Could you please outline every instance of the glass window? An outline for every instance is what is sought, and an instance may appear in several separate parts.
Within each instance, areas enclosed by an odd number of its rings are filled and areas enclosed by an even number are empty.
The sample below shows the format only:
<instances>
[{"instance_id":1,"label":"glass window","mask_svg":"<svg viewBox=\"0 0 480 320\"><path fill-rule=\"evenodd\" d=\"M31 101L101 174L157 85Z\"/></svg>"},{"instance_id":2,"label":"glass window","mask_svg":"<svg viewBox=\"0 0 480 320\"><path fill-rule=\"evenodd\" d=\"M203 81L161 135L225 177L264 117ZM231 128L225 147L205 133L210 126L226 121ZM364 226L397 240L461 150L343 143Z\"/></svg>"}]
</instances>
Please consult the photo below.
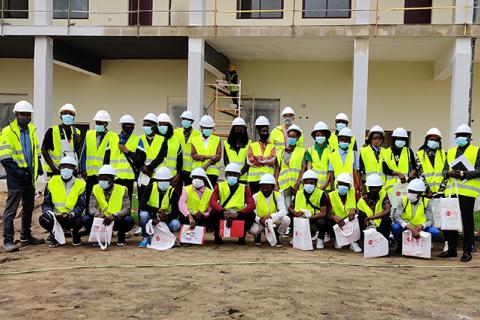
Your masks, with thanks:
<instances>
[{"instance_id":1,"label":"glass window","mask_svg":"<svg viewBox=\"0 0 480 320\"><path fill-rule=\"evenodd\" d=\"M347 18L351 17L351 0L303 0L303 18Z\"/></svg>"},{"instance_id":2,"label":"glass window","mask_svg":"<svg viewBox=\"0 0 480 320\"><path fill-rule=\"evenodd\" d=\"M70 3L70 19L88 19L89 13L84 11L88 11L88 0L53 0L53 6L54 10L53 17L55 19L67 19L68 15L69 1ZM82 11L84 12L77 12Z\"/></svg>"},{"instance_id":3,"label":"glass window","mask_svg":"<svg viewBox=\"0 0 480 320\"><path fill-rule=\"evenodd\" d=\"M283 0L237 0L237 6L238 10L283 10ZM238 19L279 19L283 18L283 11L261 12L256 12L240 12L236 15Z\"/></svg>"},{"instance_id":4,"label":"glass window","mask_svg":"<svg viewBox=\"0 0 480 320\"><path fill-rule=\"evenodd\" d=\"M8 18L15 19L15 18L22 19L27 19L28 17L28 0L4 0L3 7L4 8L3 12L3 16L4 18Z\"/></svg>"}]
</instances>

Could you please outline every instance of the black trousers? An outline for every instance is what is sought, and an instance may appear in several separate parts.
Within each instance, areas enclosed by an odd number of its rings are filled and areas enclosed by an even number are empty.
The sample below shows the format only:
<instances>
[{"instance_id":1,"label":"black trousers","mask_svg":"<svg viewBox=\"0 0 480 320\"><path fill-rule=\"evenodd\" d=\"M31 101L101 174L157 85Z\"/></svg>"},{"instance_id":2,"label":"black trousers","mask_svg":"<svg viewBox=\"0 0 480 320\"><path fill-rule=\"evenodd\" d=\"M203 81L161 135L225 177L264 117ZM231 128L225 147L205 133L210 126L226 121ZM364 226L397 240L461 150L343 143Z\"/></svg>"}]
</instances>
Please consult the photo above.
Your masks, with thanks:
<instances>
[{"instance_id":1,"label":"black trousers","mask_svg":"<svg viewBox=\"0 0 480 320\"><path fill-rule=\"evenodd\" d=\"M313 220L311 218L310 223L310 231L312 236L314 236L316 232L319 232L319 239L324 239L326 233L330 234L333 238L334 233L333 230L333 226L336 225L334 221L325 217Z\"/></svg>"},{"instance_id":2,"label":"black trousers","mask_svg":"<svg viewBox=\"0 0 480 320\"><path fill-rule=\"evenodd\" d=\"M463 226L463 233L464 237L463 244L463 251L466 252L471 253L474 242L474 207L476 198L459 195L459 203L460 207ZM449 250L455 252L458 244L459 236L459 231L448 231L444 231L445 238L448 242Z\"/></svg>"},{"instance_id":3,"label":"black trousers","mask_svg":"<svg viewBox=\"0 0 480 320\"><path fill-rule=\"evenodd\" d=\"M219 239L220 238L219 233L219 226L220 220L224 220L224 214L220 212L212 210L210 213L209 217L210 219L210 223L214 231L214 235L215 239ZM254 211L243 214L239 214L237 218L233 220L241 220L245 221L244 228L244 234L243 239L246 235L248 231L249 231L255 220L255 214Z\"/></svg>"},{"instance_id":4,"label":"black trousers","mask_svg":"<svg viewBox=\"0 0 480 320\"><path fill-rule=\"evenodd\" d=\"M89 205L90 199L92 192L93 188L97 183L98 185L98 177L96 176L88 176L86 180L86 214L90 213L89 212Z\"/></svg>"},{"instance_id":5,"label":"black trousers","mask_svg":"<svg viewBox=\"0 0 480 320\"><path fill-rule=\"evenodd\" d=\"M73 233L78 233L81 228L82 228L83 224L82 220L82 216L76 216L72 218L70 218L67 220L58 220L59 224L61 225L63 229L72 230ZM39 224L52 235L52 231L54 226L54 222L53 218L50 214L46 213L43 213L39 218Z\"/></svg>"},{"instance_id":6,"label":"black trousers","mask_svg":"<svg viewBox=\"0 0 480 320\"><path fill-rule=\"evenodd\" d=\"M135 180L131 179L116 179L115 182L116 183L118 184L126 187L128 191L128 195L131 203L132 203L132 199L133 195L134 187Z\"/></svg>"},{"instance_id":7,"label":"black trousers","mask_svg":"<svg viewBox=\"0 0 480 320\"><path fill-rule=\"evenodd\" d=\"M388 240L390 236L392 223L391 217L387 215L381 219L381 222L377 230L380 233ZM360 211L359 212L359 223L361 231L365 230L366 227L365 220L367 216L364 212ZM363 232L361 232L362 238L363 240Z\"/></svg>"},{"instance_id":8,"label":"black trousers","mask_svg":"<svg viewBox=\"0 0 480 320\"><path fill-rule=\"evenodd\" d=\"M21 230L20 235L21 239L26 240L31 237L31 230L32 216L34 205L35 190L33 187L26 189L8 190L8 194L3 217L3 235L5 244L14 242L14 219L21 200L22 203L21 220Z\"/></svg>"}]
</instances>

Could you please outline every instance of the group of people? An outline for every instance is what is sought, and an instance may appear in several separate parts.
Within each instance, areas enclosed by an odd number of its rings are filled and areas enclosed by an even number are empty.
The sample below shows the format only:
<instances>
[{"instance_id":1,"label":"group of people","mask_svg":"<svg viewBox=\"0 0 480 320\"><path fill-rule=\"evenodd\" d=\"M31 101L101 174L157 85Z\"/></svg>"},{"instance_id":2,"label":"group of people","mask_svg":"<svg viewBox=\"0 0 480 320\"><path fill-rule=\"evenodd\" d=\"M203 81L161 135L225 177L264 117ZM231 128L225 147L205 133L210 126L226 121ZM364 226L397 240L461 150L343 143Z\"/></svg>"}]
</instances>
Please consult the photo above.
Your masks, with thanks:
<instances>
[{"instance_id":1,"label":"group of people","mask_svg":"<svg viewBox=\"0 0 480 320\"><path fill-rule=\"evenodd\" d=\"M416 239L423 230L436 238L441 232L434 226L430 199L451 196L459 198L464 233L462 262L471 261L474 248L474 205L480 190L480 158L478 147L471 144L472 130L468 125L461 125L454 131L457 146L445 151L442 146L442 133L434 127L426 133L424 142L415 153L409 146L409 135L405 129L399 127L392 132L392 146L383 146L386 132L377 124L369 131L365 146L359 148L350 128L348 116L343 113L336 115L334 131L321 120L309 132L315 143L305 148L305 131L295 124L295 111L288 106L281 113L282 124L272 129L267 117L261 116L255 120L255 139L249 136L246 122L241 117L233 120L230 133L224 141L215 134L215 122L208 114L201 117L198 130L193 128L195 116L187 110L181 114L181 127L174 128L169 115L148 113L142 120L143 134L138 136L133 133L136 123L132 115L124 115L119 119L119 133L110 130L111 117L107 111L101 110L94 115L95 129L87 132L82 144L80 131L73 125L77 111L73 105L67 103L59 109L59 124L48 129L41 145L32 122L33 106L26 101L20 101L14 106L15 120L1 131L0 160L7 173L8 197L4 214L4 247L6 252L17 251L22 244L38 245L45 242L30 234L36 179L45 172L49 179L45 192L39 224L51 234L47 240L51 247L59 246L52 234L55 221L72 233L72 245L80 245L82 227L89 233L94 217L102 217L105 225L115 224L118 245L126 245L126 234L135 226L131 214L134 186L137 185L139 220L142 236L139 247L147 247L151 240L147 228L150 219L154 225L164 221L172 232L178 231L182 224L213 228L215 244L221 244L220 221L226 219L228 227L236 220L244 220L244 236L238 239L238 244L245 244L245 235L251 232L257 245L268 222L274 224L279 246L293 234L293 217L309 218L312 238L318 249L324 249L326 236L333 239L334 247L339 249L333 231L335 225L343 226L346 221L358 218L361 229L375 228L388 239L392 233L397 242L397 250L401 250L401 234L408 229ZM439 257L457 257L458 231L443 231L447 245ZM389 199L396 185L408 182L408 194L393 208ZM13 220L22 200L22 225L19 245L14 242ZM474 170L460 170L452 168L452 162L463 155L471 164ZM362 241L350 244L351 251L362 252Z\"/></svg>"}]
</instances>

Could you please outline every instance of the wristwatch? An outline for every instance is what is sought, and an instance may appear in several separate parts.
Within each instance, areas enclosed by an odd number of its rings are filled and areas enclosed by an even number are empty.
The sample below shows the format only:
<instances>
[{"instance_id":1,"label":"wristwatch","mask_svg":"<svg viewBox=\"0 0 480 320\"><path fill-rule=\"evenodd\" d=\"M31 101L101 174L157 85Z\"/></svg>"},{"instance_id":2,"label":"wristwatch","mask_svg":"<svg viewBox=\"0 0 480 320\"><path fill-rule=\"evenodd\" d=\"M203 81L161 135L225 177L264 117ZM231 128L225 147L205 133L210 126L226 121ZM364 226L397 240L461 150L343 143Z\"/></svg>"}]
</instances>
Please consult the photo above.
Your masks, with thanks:
<instances>
[{"instance_id":1,"label":"wristwatch","mask_svg":"<svg viewBox=\"0 0 480 320\"><path fill-rule=\"evenodd\" d=\"M464 175L464 171L460 171L460 175L463 179Z\"/></svg>"}]
</instances>

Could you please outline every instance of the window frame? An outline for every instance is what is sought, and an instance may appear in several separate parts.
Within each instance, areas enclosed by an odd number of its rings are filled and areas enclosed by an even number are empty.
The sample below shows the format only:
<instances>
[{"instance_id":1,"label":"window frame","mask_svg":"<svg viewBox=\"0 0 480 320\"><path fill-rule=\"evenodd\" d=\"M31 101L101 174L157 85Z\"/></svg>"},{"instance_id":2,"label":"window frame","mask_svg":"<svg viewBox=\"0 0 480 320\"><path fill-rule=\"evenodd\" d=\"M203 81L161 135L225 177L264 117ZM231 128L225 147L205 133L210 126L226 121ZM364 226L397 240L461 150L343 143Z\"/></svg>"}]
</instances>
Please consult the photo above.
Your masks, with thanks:
<instances>
[{"instance_id":1,"label":"window frame","mask_svg":"<svg viewBox=\"0 0 480 320\"><path fill-rule=\"evenodd\" d=\"M90 0L83 0L86 1L87 8L86 8L88 12L86 13L86 17L72 17L72 13L70 10L70 19L68 16L68 12L57 12L53 12L52 17L54 20L64 20L68 19L73 20L88 20L90 16L89 13L90 4ZM66 16L64 17L55 17L55 13L60 14L66 14ZM67 6L68 8L68 4L67 2ZM53 6L53 3L52 4Z\"/></svg>"},{"instance_id":2,"label":"window frame","mask_svg":"<svg viewBox=\"0 0 480 320\"><path fill-rule=\"evenodd\" d=\"M3 18L4 19L29 19L30 15L29 8L29 1L27 0L26 3L26 12L15 12L12 14L26 14L26 17L13 17L11 16L12 12L9 11L14 9L10 9L11 3L15 0L8 0L8 6L5 0L3 11L1 7L0 10L0 14Z\"/></svg>"},{"instance_id":3,"label":"window frame","mask_svg":"<svg viewBox=\"0 0 480 320\"><path fill-rule=\"evenodd\" d=\"M280 0L281 2L281 8L280 17L262 17L262 12L258 12L259 16L260 17L242 17L242 14L246 14L247 13L237 12L236 19L243 20L249 20L256 19L254 20L275 19L283 19L284 17L284 10L285 6L284 0ZM241 8L241 2L245 0L237 0L237 11L243 10ZM259 0L260 2L260 3L264 0ZM249 14L251 15L252 13L250 12ZM252 1L254 0L249 0Z\"/></svg>"},{"instance_id":4,"label":"window frame","mask_svg":"<svg viewBox=\"0 0 480 320\"><path fill-rule=\"evenodd\" d=\"M348 16L342 17L329 17L328 14L328 2L331 1L335 1L333 0L325 0L326 2L326 8L325 17L307 17L305 16L307 12L305 10L306 1L312 1L310 0L302 0L302 19L351 19L352 17L352 0L348 0L349 4L349 7L350 11L348 11Z\"/></svg>"}]
</instances>

